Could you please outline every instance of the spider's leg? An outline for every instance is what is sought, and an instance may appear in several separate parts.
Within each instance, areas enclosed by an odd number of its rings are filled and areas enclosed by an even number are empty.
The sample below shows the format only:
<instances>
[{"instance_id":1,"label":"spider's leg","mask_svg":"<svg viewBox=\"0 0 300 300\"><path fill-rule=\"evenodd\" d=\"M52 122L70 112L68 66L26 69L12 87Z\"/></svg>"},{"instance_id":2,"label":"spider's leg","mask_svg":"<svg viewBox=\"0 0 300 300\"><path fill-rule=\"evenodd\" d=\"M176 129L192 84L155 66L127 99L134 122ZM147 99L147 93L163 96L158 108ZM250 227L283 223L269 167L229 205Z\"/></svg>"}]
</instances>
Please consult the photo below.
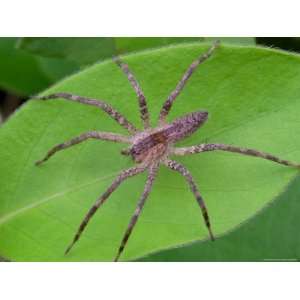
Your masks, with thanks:
<instances>
[{"instance_id":1,"label":"spider's leg","mask_svg":"<svg viewBox=\"0 0 300 300\"><path fill-rule=\"evenodd\" d=\"M176 87L171 93L168 97L163 106L160 112L159 119L160 124L163 125L165 122L166 117L168 114L171 108L173 103L184 87L186 83L193 73L194 71L197 67L199 65L209 58L213 53L215 49L219 46L220 42L216 41L207 52L203 54L196 60L192 63L186 71L181 79L178 83Z\"/></svg>"},{"instance_id":2,"label":"spider's leg","mask_svg":"<svg viewBox=\"0 0 300 300\"><path fill-rule=\"evenodd\" d=\"M171 169L178 172L183 175L186 179L190 186L191 190L195 196L196 199L201 209L204 220L207 228L209 232L210 237L212 241L214 240L214 236L211 229L209 217L207 209L203 199L200 194L192 176L188 170L181 164L175 161L171 160L167 160L166 162L165 160L165 165Z\"/></svg>"},{"instance_id":3,"label":"spider's leg","mask_svg":"<svg viewBox=\"0 0 300 300\"><path fill-rule=\"evenodd\" d=\"M147 106L146 98L145 97L135 77L131 71L129 69L128 65L123 62L119 57L115 57L114 60L119 67L120 67L127 77L136 94L137 94L139 105L141 118L143 122L145 130L146 129L150 127L149 112Z\"/></svg>"},{"instance_id":4,"label":"spider's leg","mask_svg":"<svg viewBox=\"0 0 300 300\"><path fill-rule=\"evenodd\" d=\"M179 155L185 155L203 152L208 151L220 150L223 151L239 153L245 155L263 158L264 159L270 160L277 163L292 167L300 168L300 164L295 162L287 161L289 160L284 160L278 157L271 154L253 149L239 147L230 145L220 144L200 144L198 145L189 147L175 148L172 150L172 154Z\"/></svg>"},{"instance_id":5,"label":"spider's leg","mask_svg":"<svg viewBox=\"0 0 300 300\"><path fill-rule=\"evenodd\" d=\"M62 150L82 142L86 140L91 138L105 140L116 142L126 143L130 143L130 138L122 135L107 132L103 132L92 131L81 134L81 135L63 143L57 145L50 149L46 155L43 159L36 162L36 166L46 161L53 155L58 151Z\"/></svg>"},{"instance_id":6,"label":"spider's leg","mask_svg":"<svg viewBox=\"0 0 300 300\"><path fill-rule=\"evenodd\" d=\"M150 167L149 172L149 173L145 187L142 195L138 203L135 211L129 223L126 231L124 235L117 254L114 260L114 261L118 261L118 260L124 249L126 245L132 231L140 215L147 198L150 192L155 178L158 170L159 165L157 164L155 165Z\"/></svg>"},{"instance_id":7,"label":"spider's leg","mask_svg":"<svg viewBox=\"0 0 300 300\"><path fill-rule=\"evenodd\" d=\"M122 182L128 178L136 175L144 171L147 168L144 166L136 166L129 169L122 171L119 175L113 182L110 186L101 196L90 209L81 223L71 243L67 248L65 252L66 255L69 252L73 246L79 239L82 233L89 221L98 209L108 198L116 189Z\"/></svg>"},{"instance_id":8,"label":"spider's leg","mask_svg":"<svg viewBox=\"0 0 300 300\"><path fill-rule=\"evenodd\" d=\"M98 107L109 115L123 127L129 131L131 133L135 133L138 131L137 130L133 124L131 123L121 114L110 105L105 102L101 100L84 97L68 93L54 93L56 94L52 94L45 96L34 96L30 98L34 99L47 100L52 99L56 99L60 98L89 105Z\"/></svg>"}]
</instances>

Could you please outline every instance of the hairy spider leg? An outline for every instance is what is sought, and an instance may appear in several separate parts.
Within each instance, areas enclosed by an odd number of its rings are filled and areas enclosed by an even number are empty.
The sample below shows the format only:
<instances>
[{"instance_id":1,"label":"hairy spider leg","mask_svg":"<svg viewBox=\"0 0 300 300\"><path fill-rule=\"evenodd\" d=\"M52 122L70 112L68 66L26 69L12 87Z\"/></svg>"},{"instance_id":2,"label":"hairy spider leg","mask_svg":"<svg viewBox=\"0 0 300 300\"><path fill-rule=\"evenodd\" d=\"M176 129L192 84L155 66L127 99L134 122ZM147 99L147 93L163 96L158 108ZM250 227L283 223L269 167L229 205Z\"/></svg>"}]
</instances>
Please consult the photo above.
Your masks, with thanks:
<instances>
[{"instance_id":1,"label":"hairy spider leg","mask_svg":"<svg viewBox=\"0 0 300 300\"><path fill-rule=\"evenodd\" d=\"M110 105L105 102L101 100L84 97L68 93L56 93L45 96L33 96L32 99L46 100L53 99L57 99L61 98L67 100L98 107L99 108L105 112L115 120L119 124L131 133L135 133L138 131L136 127L130 122L121 114Z\"/></svg>"},{"instance_id":2,"label":"hairy spider leg","mask_svg":"<svg viewBox=\"0 0 300 300\"><path fill-rule=\"evenodd\" d=\"M168 97L163 106L160 112L159 119L160 126L161 125L163 125L168 114L172 107L173 103L177 97L183 89L186 83L193 73L198 66L199 65L208 59L213 53L220 43L220 41L215 41L214 43L207 52L203 54L196 60L192 63L186 71L181 79L178 83L176 87L171 93Z\"/></svg>"},{"instance_id":3,"label":"hairy spider leg","mask_svg":"<svg viewBox=\"0 0 300 300\"><path fill-rule=\"evenodd\" d=\"M142 172L146 169L146 166L136 166L129 169L122 171L109 187L101 196L90 209L81 223L71 243L67 248L65 252L66 255L69 252L73 246L79 239L82 233L89 221L93 216L98 209L108 198L116 189L122 182L128 178L136 175Z\"/></svg>"},{"instance_id":4,"label":"hairy spider leg","mask_svg":"<svg viewBox=\"0 0 300 300\"><path fill-rule=\"evenodd\" d=\"M116 57L115 56L114 61L122 70L127 77L136 94L138 98L140 113L144 126L145 129L148 129L150 126L149 112L148 109L146 99L137 80L133 74L130 70L127 64L124 63L120 58L121 57Z\"/></svg>"},{"instance_id":5,"label":"hairy spider leg","mask_svg":"<svg viewBox=\"0 0 300 300\"><path fill-rule=\"evenodd\" d=\"M194 195L201 209L202 214L207 228L209 233L210 239L213 241L215 239L213 234L211 228L208 212L204 201L200 194L192 176L188 170L181 164L175 161L171 160L165 160L165 165L171 169L178 172L185 177L185 178L190 186L190 188Z\"/></svg>"},{"instance_id":6,"label":"hairy spider leg","mask_svg":"<svg viewBox=\"0 0 300 300\"><path fill-rule=\"evenodd\" d=\"M91 138L104 140L123 143L130 143L130 138L125 136L113 133L107 132L103 132L92 131L81 134L81 135L63 143L57 145L50 149L46 155L43 159L36 162L36 165L39 165L47 160L58 151L62 150L82 142L86 140Z\"/></svg>"},{"instance_id":7,"label":"hairy spider leg","mask_svg":"<svg viewBox=\"0 0 300 300\"><path fill-rule=\"evenodd\" d=\"M278 157L271 154L253 149L239 147L230 145L220 144L200 144L194 146L178 148L174 148L172 151L172 154L183 156L184 155L193 154L208 151L213 151L218 150L230 152L239 153L245 155L257 157L265 159L270 160L277 163L292 167L300 168L300 164L286 160L284 160Z\"/></svg>"},{"instance_id":8,"label":"hairy spider leg","mask_svg":"<svg viewBox=\"0 0 300 300\"><path fill-rule=\"evenodd\" d=\"M118 261L118 260L124 249L130 236L133 229L140 215L145 203L148 196L150 192L159 167L159 163L155 165L149 167L149 173L145 186L143 193L138 203L135 211L129 223L125 233L122 240L117 254L114 260L115 262Z\"/></svg>"}]
</instances>

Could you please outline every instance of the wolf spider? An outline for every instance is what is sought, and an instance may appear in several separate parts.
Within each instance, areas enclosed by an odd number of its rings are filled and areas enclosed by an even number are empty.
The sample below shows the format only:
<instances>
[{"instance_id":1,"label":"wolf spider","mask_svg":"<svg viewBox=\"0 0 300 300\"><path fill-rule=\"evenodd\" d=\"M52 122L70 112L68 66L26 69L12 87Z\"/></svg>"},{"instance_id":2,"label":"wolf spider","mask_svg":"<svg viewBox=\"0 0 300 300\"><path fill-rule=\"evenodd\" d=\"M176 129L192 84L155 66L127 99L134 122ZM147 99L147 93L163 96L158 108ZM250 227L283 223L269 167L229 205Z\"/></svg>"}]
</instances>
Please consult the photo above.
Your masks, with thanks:
<instances>
[{"instance_id":1,"label":"wolf spider","mask_svg":"<svg viewBox=\"0 0 300 300\"><path fill-rule=\"evenodd\" d=\"M144 130L139 130L129 121L109 104L101 100L88 98L67 93L57 93L46 96L36 97L35 98L44 100L60 98L85 104L97 107L104 111L128 131L131 134L128 136L107 132L90 131L82 134L68 141L53 147L42 160L36 162L37 166L47 160L58 151L65 149L91 138L129 144L128 148L121 151L122 155L130 155L136 163L136 166L122 171L102 195L98 199L90 209L81 223L73 240L64 253L67 254L78 240L89 221L98 209L118 187L123 181L130 177L134 176L147 170L148 174L144 190L138 202L134 213L125 232L118 251L114 261L118 261L126 245L132 231L140 215L151 189L159 168L162 163L172 170L180 173L185 178L201 209L202 214L210 239L214 241L214 237L211 227L208 212L206 206L197 186L190 172L181 164L169 158L170 155L177 155L181 156L209 151L219 150L239 153L245 155L263 158L283 165L300 168L300 165L257 150L228 145L217 143L195 145L195 146L176 148L174 144L193 133L207 120L208 112L204 111L200 111L189 113L182 117L175 120L171 123L166 122L166 118L175 100L182 90L196 68L213 54L214 50L219 46L219 41L216 41L207 52L203 54L190 65L175 88L165 101L162 107L159 115L158 126L154 128L150 128L149 113L145 97L137 81L127 65L118 58L113 59L127 77L137 96L138 100L141 118L144 126Z\"/></svg>"}]
</instances>

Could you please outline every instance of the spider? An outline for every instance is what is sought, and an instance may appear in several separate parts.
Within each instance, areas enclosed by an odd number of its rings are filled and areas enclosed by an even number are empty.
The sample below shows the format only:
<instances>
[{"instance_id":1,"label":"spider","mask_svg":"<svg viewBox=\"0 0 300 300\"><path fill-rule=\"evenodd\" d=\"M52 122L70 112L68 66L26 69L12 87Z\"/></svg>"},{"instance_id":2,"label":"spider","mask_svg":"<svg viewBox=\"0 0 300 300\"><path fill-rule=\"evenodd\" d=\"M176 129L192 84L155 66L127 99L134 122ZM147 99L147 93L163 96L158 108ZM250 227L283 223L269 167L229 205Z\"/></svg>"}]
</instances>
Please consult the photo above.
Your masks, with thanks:
<instances>
[{"instance_id":1,"label":"spider","mask_svg":"<svg viewBox=\"0 0 300 300\"><path fill-rule=\"evenodd\" d=\"M84 217L71 243L64 253L67 254L79 239L91 218L123 181L147 170L148 175L144 189L124 234L114 261L118 261L138 220L152 187L160 165L163 164L172 170L180 173L186 180L200 207L203 218L211 240L215 240L211 227L207 207L189 170L179 162L170 159L170 155L181 156L215 150L227 151L267 159L283 165L300 168L300 164L281 159L271 154L251 149L217 143L208 143L187 147L174 147L175 143L194 133L208 119L208 111L196 111L179 118L170 123L165 120L174 102L197 67L209 58L218 47L221 42L215 41L206 53L201 55L190 65L177 85L168 97L161 108L157 127L150 128L149 115L146 99L136 79L128 66L118 57L113 59L127 77L137 96L140 113L144 128L141 132L129 121L109 104L101 100L88 98L68 93L57 93L46 96L38 96L33 98L44 100L60 98L97 107L105 112L129 132L128 136L107 132L89 131L61 144L54 146L42 160L36 162L36 166L42 164L58 151L65 149L89 139L97 139L128 144L127 148L121 151L121 154L131 156L136 165L121 172L107 189L97 200Z\"/></svg>"}]
</instances>

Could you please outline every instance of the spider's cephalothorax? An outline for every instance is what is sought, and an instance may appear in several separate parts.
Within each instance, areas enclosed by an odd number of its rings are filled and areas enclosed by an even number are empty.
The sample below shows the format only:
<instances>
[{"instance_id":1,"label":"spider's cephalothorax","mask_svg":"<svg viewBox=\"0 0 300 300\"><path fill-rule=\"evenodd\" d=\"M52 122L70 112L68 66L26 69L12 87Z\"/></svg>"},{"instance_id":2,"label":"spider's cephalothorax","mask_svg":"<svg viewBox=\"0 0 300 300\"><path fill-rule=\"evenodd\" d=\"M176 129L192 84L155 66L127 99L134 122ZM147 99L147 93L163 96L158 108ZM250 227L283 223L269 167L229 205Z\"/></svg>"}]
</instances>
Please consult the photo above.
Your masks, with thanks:
<instances>
[{"instance_id":1,"label":"spider's cephalothorax","mask_svg":"<svg viewBox=\"0 0 300 300\"><path fill-rule=\"evenodd\" d=\"M123 143L128 144L128 147L121 153L125 155L131 155L137 166L122 171L90 209L81 223L73 240L65 252L68 253L80 236L91 218L99 208L124 180L147 170L148 176L143 193L140 198L135 211L125 232L115 259L117 261L124 249L131 233L136 223L151 189L159 167L162 164L179 173L186 178L188 184L200 207L210 238L214 239L207 210L204 201L192 176L188 170L181 164L173 160L169 159L169 155L185 155L209 151L219 150L239 153L245 155L254 156L270 160L288 166L300 168L299 164L284 160L270 154L252 149L216 143L210 144L201 144L193 146L179 148L175 147L175 143L190 135L198 129L207 119L209 113L201 111L190 113L170 123L166 123L166 118L171 108L173 103L198 65L208 59L219 45L219 42L215 42L209 50L194 61L187 70L175 88L165 101L159 115L159 125L155 128L150 128L149 115L148 109L145 97L137 81L127 66L118 58L114 59L118 65L126 75L137 95L140 109L141 118L144 125L144 130L140 131L129 121L109 104L101 100L88 98L67 93L58 93L35 98L44 100L60 98L97 107L105 112L114 119L129 132L129 136L106 132L90 131L61 144L54 146L47 154L44 158L36 163L38 165L49 159L54 153L84 141L91 138Z\"/></svg>"},{"instance_id":2,"label":"spider's cephalothorax","mask_svg":"<svg viewBox=\"0 0 300 300\"><path fill-rule=\"evenodd\" d=\"M131 154L133 158L136 162L142 162L148 159L149 160L166 158L172 144L190 135L198 129L207 119L208 113L200 111L188 114L181 118L176 119L175 121L170 124L166 124L153 129L136 134L132 139L132 147L123 153Z\"/></svg>"}]
</instances>

